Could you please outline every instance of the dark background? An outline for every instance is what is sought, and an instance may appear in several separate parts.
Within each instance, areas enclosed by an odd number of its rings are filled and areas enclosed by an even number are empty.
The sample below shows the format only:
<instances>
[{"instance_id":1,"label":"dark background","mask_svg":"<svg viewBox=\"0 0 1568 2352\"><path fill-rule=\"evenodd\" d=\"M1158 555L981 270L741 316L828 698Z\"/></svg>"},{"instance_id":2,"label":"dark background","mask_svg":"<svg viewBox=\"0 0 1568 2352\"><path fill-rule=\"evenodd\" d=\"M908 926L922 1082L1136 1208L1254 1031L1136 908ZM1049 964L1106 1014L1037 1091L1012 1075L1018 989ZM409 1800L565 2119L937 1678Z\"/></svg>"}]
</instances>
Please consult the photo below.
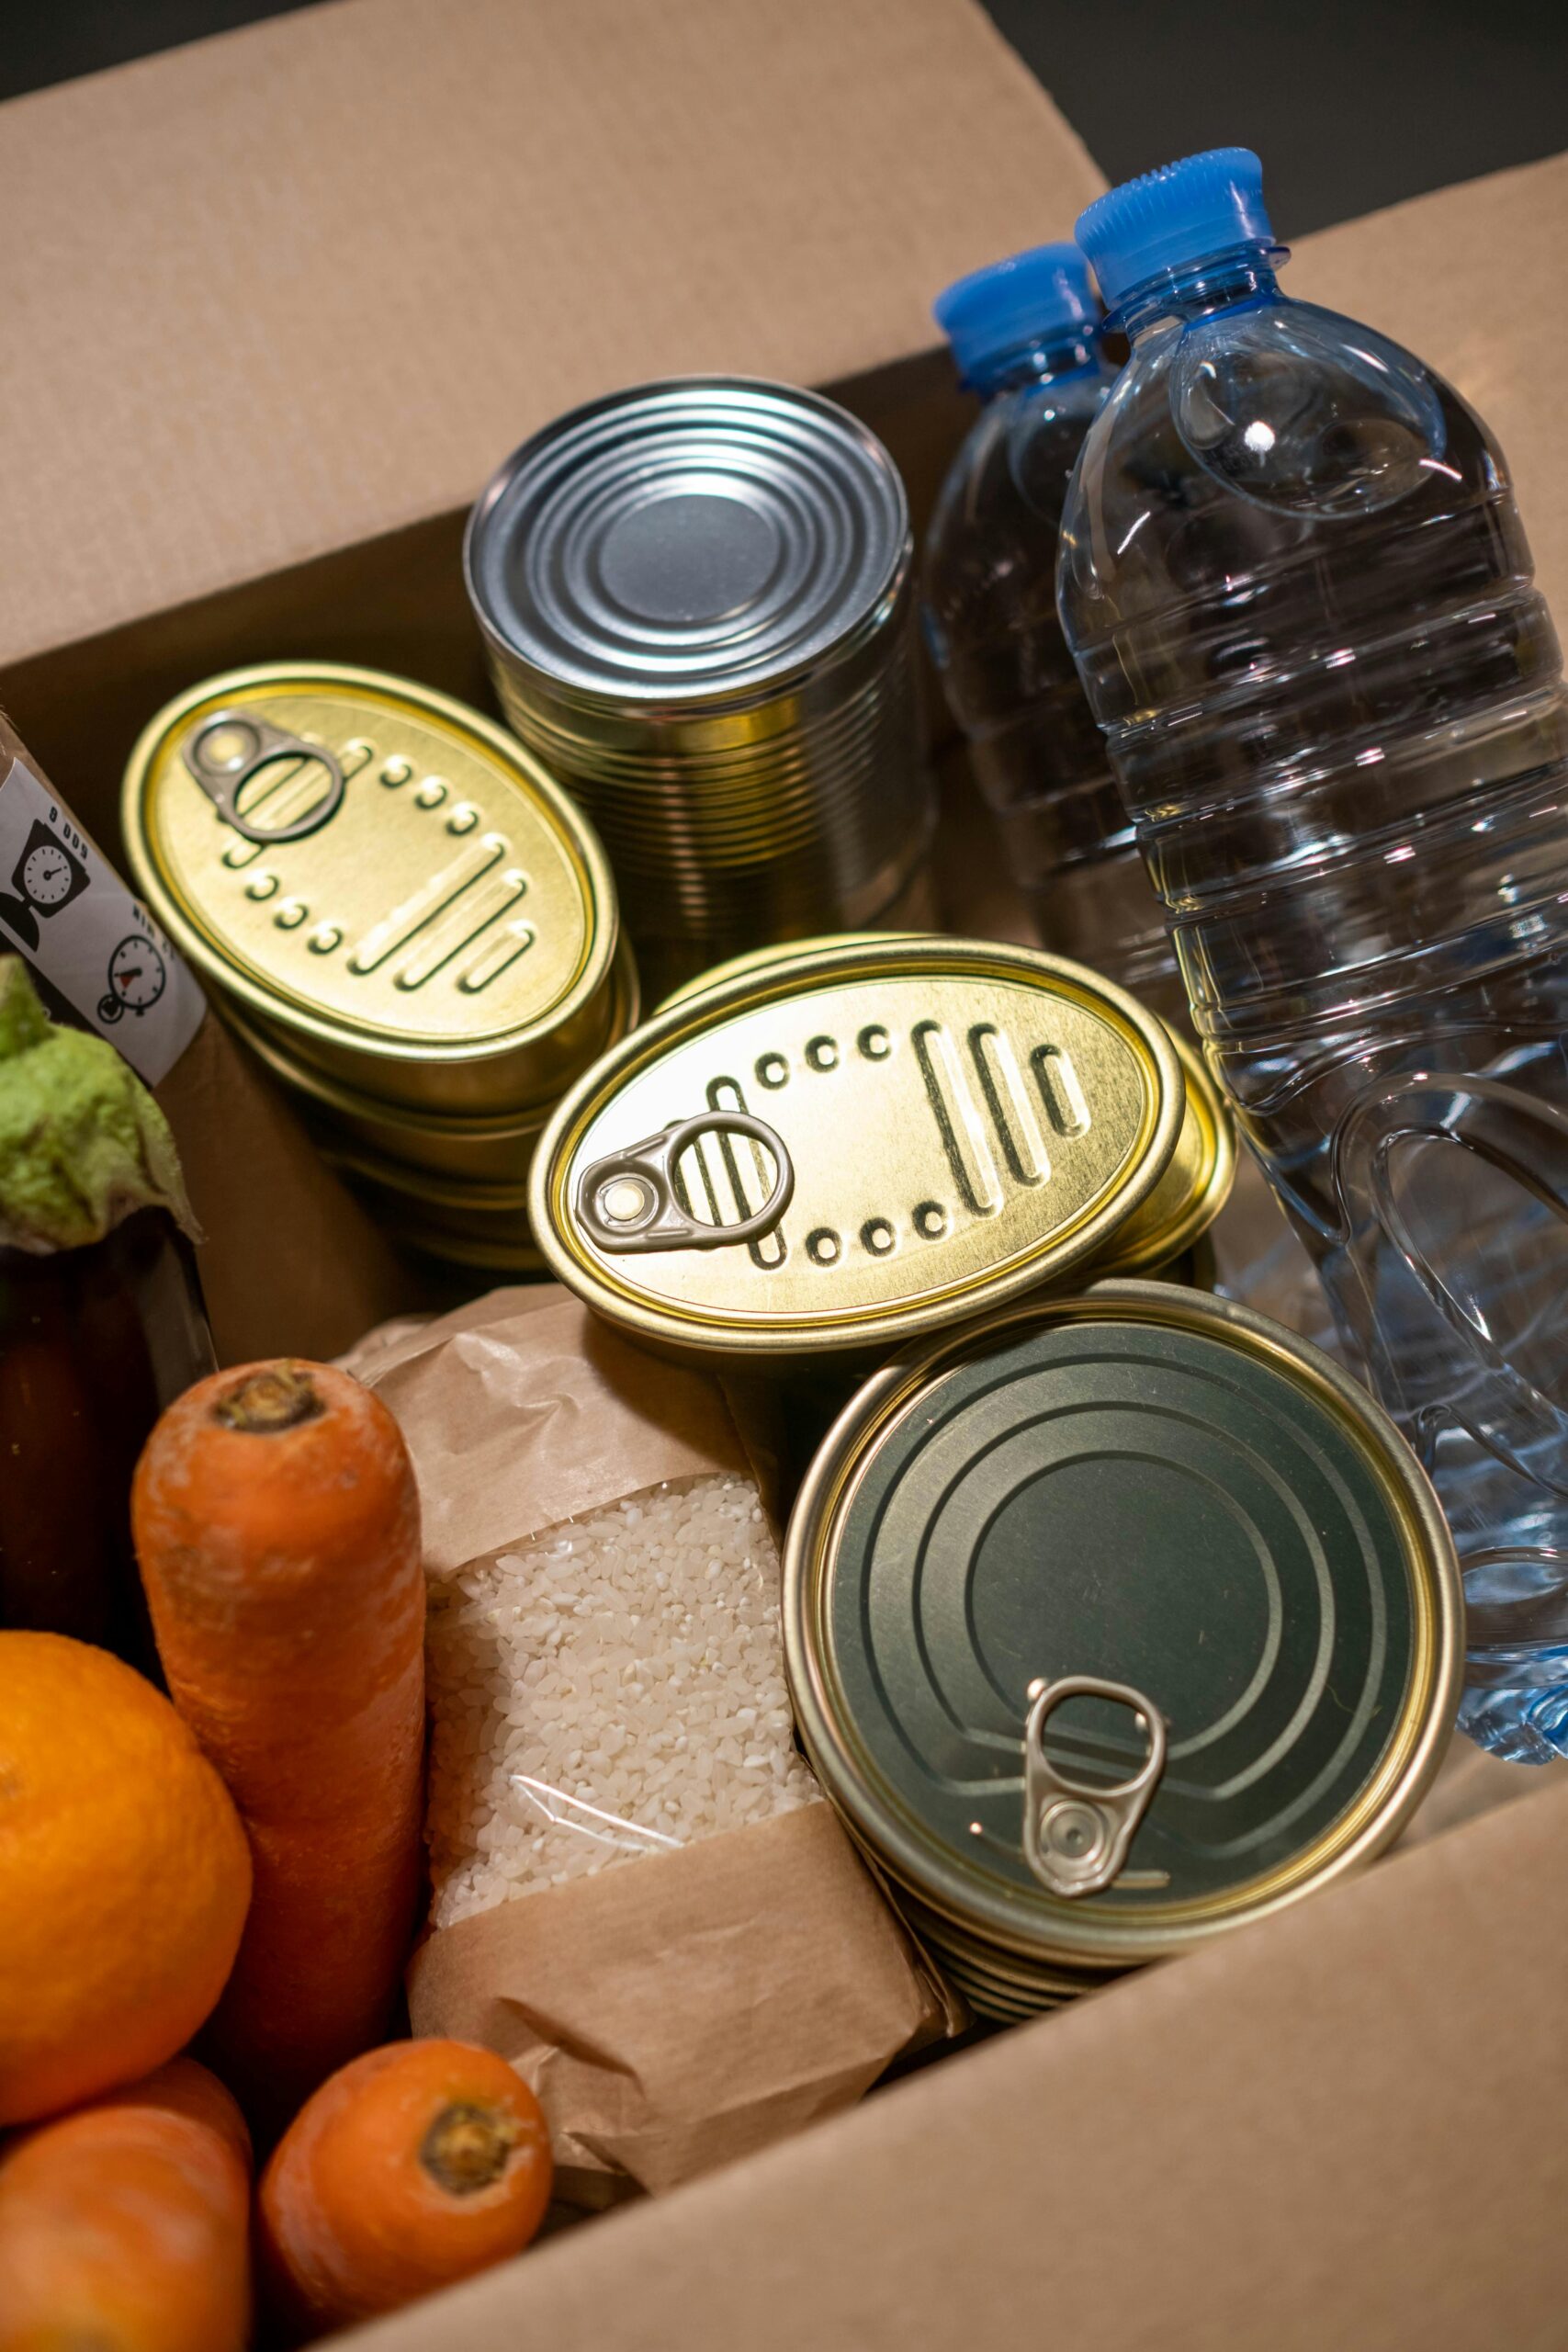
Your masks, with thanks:
<instances>
[{"instance_id":1,"label":"dark background","mask_svg":"<svg viewBox=\"0 0 1568 2352\"><path fill-rule=\"evenodd\" d=\"M1112 180L1170 159L1171 119L1179 111L1182 147L1247 142L1264 154L1272 216L1285 234L1298 234L1452 182L1554 153L1568 143L1568 0L987 0L994 21L1053 93ZM0 0L0 96L9 96L313 2L310 0ZM432 28L439 36L440 7L432 0ZM649 6L679 6L679 0L645 0Z\"/></svg>"}]
</instances>

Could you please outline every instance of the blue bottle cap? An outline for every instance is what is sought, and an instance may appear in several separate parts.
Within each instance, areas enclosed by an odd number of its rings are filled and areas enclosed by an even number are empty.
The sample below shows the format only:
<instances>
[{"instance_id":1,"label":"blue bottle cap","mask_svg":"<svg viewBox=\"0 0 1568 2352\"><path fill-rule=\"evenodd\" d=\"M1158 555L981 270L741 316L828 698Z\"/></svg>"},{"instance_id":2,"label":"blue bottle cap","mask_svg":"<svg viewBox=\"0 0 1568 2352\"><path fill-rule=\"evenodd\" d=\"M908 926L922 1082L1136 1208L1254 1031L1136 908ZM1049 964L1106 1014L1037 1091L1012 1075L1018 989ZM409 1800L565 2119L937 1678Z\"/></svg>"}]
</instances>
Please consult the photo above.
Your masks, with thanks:
<instances>
[{"instance_id":1,"label":"blue bottle cap","mask_svg":"<svg viewBox=\"0 0 1568 2352\"><path fill-rule=\"evenodd\" d=\"M972 383L998 358L1067 330L1093 334L1100 315L1083 254L1074 243L1056 242L1023 252L965 276L948 287L933 303L933 314L948 339L964 381Z\"/></svg>"},{"instance_id":2,"label":"blue bottle cap","mask_svg":"<svg viewBox=\"0 0 1568 2352\"><path fill-rule=\"evenodd\" d=\"M1116 187L1089 206L1075 224L1077 241L1095 269L1108 310L1115 310L1134 287L1153 277L1247 244L1272 246L1275 241L1262 196L1262 168L1256 153L1235 146L1209 151L1168 164Z\"/></svg>"}]
</instances>

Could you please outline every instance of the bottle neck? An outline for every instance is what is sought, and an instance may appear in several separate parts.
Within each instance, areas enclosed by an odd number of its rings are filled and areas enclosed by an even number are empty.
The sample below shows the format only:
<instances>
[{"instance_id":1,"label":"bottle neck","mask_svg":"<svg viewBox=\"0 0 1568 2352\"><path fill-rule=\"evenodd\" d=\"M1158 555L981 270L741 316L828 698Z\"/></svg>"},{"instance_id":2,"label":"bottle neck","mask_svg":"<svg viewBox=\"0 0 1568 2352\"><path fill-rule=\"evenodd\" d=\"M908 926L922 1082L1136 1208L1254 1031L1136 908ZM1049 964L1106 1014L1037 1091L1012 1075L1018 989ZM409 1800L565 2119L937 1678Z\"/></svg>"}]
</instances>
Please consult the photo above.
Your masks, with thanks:
<instances>
[{"instance_id":1,"label":"bottle neck","mask_svg":"<svg viewBox=\"0 0 1568 2352\"><path fill-rule=\"evenodd\" d=\"M1049 385L1064 379L1098 372L1100 365L1097 340L1082 329L1029 343L971 364L964 373L964 383L984 401L1026 385Z\"/></svg>"},{"instance_id":2,"label":"bottle neck","mask_svg":"<svg viewBox=\"0 0 1568 2352\"><path fill-rule=\"evenodd\" d=\"M1189 321L1226 310L1265 302L1278 297L1278 267L1287 256L1285 248L1249 244L1161 271L1128 290L1114 314L1114 322L1133 343L1172 318Z\"/></svg>"}]
</instances>

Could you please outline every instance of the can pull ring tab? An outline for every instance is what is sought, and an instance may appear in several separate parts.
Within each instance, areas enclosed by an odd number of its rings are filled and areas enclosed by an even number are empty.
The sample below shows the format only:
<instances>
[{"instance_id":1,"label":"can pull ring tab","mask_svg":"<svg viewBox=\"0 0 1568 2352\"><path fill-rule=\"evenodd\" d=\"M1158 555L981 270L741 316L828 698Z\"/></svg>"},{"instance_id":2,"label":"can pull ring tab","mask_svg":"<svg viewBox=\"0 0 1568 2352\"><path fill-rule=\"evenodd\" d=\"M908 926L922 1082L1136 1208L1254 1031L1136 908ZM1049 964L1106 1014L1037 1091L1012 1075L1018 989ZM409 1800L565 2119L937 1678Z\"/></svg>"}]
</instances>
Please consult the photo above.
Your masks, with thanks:
<instances>
[{"instance_id":1,"label":"can pull ring tab","mask_svg":"<svg viewBox=\"0 0 1568 2352\"><path fill-rule=\"evenodd\" d=\"M276 728L254 710L233 706L209 715L191 730L181 746L185 764L196 782L213 802L220 816L250 842L265 847L305 838L326 825L338 811L345 791L345 776L342 763L330 749ZM300 815L288 821L262 826L240 812L237 803L241 789L262 770L288 761L299 762L288 780L292 781L311 764L326 771L327 786Z\"/></svg>"},{"instance_id":2,"label":"can pull ring tab","mask_svg":"<svg viewBox=\"0 0 1568 2352\"><path fill-rule=\"evenodd\" d=\"M1031 1871L1052 1894L1072 1898L1100 1892L1121 1877L1130 1846L1163 1773L1167 1758L1168 1736L1164 1716L1133 1687L1089 1676L1067 1676L1052 1682L1038 1680L1030 1683L1031 1706L1024 1732L1025 1765L1022 1853ZM1138 1771L1123 1781L1092 1786L1070 1779L1049 1758L1043 1745L1045 1724L1058 1706L1073 1697L1098 1697L1129 1707L1148 1741L1148 1752ZM1128 1882L1166 1883L1166 1873L1129 1873Z\"/></svg>"},{"instance_id":3,"label":"can pull ring tab","mask_svg":"<svg viewBox=\"0 0 1568 2352\"><path fill-rule=\"evenodd\" d=\"M771 1232L782 1219L793 1195L795 1171L783 1139L766 1123L747 1114L716 1109L694 1116L636 1145L591 1163L579 1181L575 1211L580 1229L602 1250L621 1254L695 1249L711 1250L748 1243ZM682 1204L675 1182L675 1166L682 1154L707 1135L743 1136L761 1146L773 1159L775 1172L772 1193L757 1212L735 1223L709 1223L692 1217Z\"/></svg>"}]
</instances>

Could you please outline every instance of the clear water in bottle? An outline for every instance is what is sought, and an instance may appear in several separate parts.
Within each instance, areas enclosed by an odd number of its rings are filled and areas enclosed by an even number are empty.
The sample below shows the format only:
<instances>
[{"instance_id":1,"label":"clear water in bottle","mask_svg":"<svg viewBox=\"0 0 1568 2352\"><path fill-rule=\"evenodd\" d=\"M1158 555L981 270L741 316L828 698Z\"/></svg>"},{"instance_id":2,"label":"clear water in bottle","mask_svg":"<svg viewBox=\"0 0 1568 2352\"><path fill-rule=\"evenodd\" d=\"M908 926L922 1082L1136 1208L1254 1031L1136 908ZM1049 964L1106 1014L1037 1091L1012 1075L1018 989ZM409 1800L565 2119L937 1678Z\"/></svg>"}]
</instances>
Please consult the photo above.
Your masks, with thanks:
<instances>
[{"instance_id":1,"label":"clear water in bottle","mask_svg":"<svg viewBox=\"0 0 1568 2352\"><path fill-rule=\"evenodd\" d=\"M1282 295L1257 157L1230 149L1174 164L1101 198L1077 228L1132 355L1086 441L1065 514L1059 588L1064 624L1172 928L1195 1021L1247 1138L1322 1274L1347 1352L1397 1419L1436 1480L1466 1570L1472 1661L1461 1722L1487 1747L1529 1761L1568 1752L1568 720L1557 639L1539 592L1503 456L1480 419L1443 380L1374 331Z\"/></svg>"},{"instance_id":2,"label":"clear water in bottle","mask_svg":"<svg viewBox=\"0 0 1568 2352\"><path fill-rule=\"evenodd\" d=\"M956 282L934 304L964 382L983 405L946 478L928 536L923 583L926 631L952 712L968 740L975 775L997 821L1010 872L1024 892L1043 944L1105 972L1183 1021L1187 1009L1166 928L1058 621L1055 586L1062 503L1076 458L1111 379L1099 349L1099 308L1079 248L1057 243L1024 252Z\"/></svg>"}]
</instances>

